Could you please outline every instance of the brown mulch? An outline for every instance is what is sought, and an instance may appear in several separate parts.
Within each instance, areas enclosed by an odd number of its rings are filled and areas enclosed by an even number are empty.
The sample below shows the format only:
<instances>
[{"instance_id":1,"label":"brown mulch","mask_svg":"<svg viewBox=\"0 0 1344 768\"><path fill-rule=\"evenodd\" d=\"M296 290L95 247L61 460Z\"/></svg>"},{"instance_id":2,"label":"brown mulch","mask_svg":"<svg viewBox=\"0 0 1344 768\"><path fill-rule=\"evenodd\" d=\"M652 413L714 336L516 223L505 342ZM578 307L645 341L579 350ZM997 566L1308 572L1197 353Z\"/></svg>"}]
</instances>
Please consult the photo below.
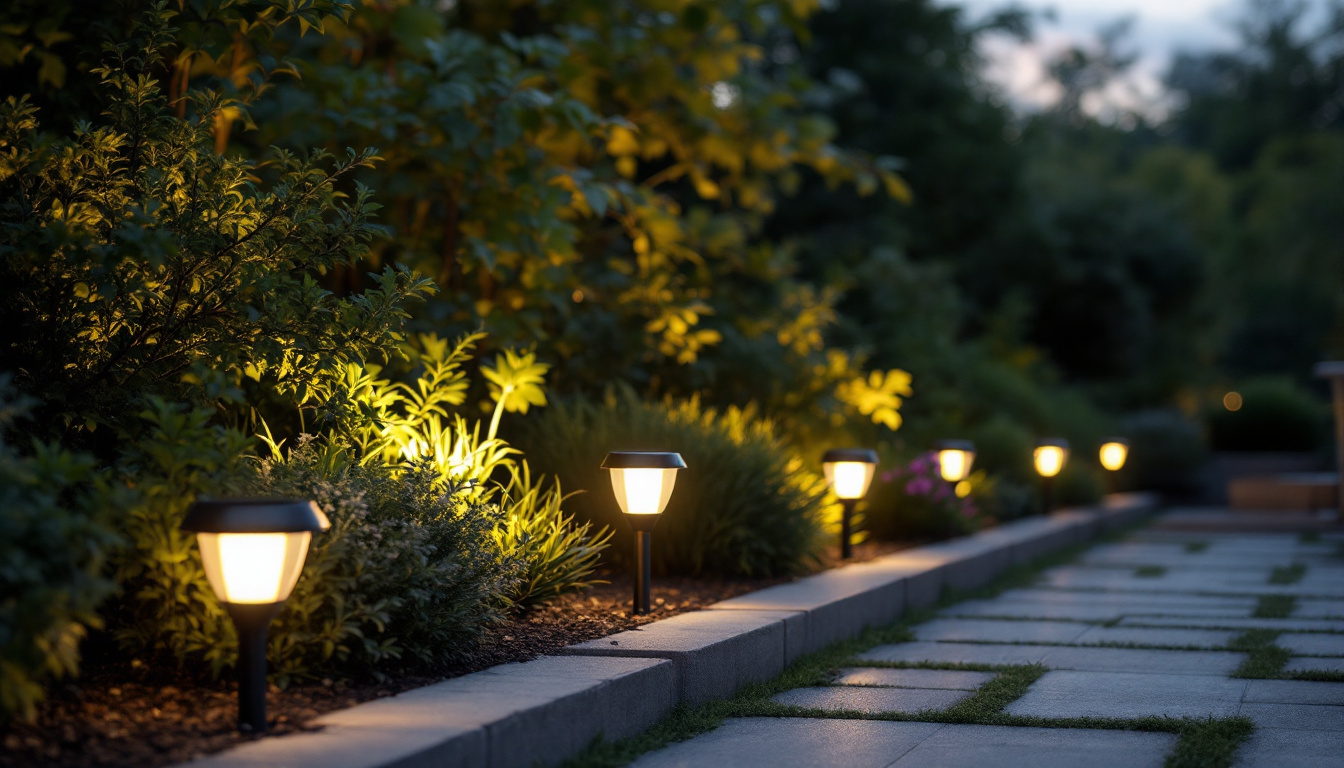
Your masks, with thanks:
<instances>
[{"instance_id":1,"label":"brown mulch","mask_svg":"<svg viewBox=\"0 0 1344 768\"><path fill-rule=\"evenodd\" d=\"M228 683L201 684L136 662L117 664L87 663L78 681L52 691L35 723L0 725L0 768L43 766L55 768L86 768L94 766L132 766L148 768L174 764L254 738L236 731L237 704L235 687ZM434 676L407 676L381 683L350 683L330 680L272 690L267 697L271 736L318 728L308 723L318 715L508 662L525 661L575 643L604 636L676 614L700 609L715 602L789 580L785 578L721 580L659 577L653 583L654 610L647 616L631 615L631 582L622 574L603 573L612 582L538 606L490 628L477 648L460 662ZM858 544L853 561L869 559L904 548L891 543ZM822 566L835 566L834 554Z\"/></svg>"}]
</instances>

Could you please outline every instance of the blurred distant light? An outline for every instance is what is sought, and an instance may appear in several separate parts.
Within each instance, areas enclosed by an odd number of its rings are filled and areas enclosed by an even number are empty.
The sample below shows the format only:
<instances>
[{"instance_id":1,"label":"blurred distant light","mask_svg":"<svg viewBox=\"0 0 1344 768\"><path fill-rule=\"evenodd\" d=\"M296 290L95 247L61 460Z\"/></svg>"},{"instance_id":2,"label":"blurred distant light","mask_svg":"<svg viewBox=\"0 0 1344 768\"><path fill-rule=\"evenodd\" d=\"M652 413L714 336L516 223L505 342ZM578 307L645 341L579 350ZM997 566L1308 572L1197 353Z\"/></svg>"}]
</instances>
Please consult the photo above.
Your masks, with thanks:
<instances>
[{"instance_id":1,"label":"blurred distant light","mask_svg":"<svg viewBox=\"0 0 1344 768\"><path fill-rule=\"evenodd\" d=\"M1237 411L1243 406L1243 398L1237 391L1229 391L1223 398L1223 403L1226 409L1233 412Z\"/></svg>"},{"instance_id":2,"label":"blurred distant light","mask_svg":"<svg viewBox=\"0 0 1344 768\"><path fill-rule=\"evenodd\" d=\"M737 87L727 82L720 81L714 84L710 90L712 102L716 108L722 110L727 109L736 104L739 98L739 91Z\"/></svg>"},{"instance_id":3,"label":"blurred distant light","mask_svg":"<svg viewBox=\"0 0 1344 768\"><path fill-rule=\"evenodd\" d=\"M585 297L583 291L576 288L572 293L571 299L576 303L581 303Z\"/></svg>"}]
</instances>

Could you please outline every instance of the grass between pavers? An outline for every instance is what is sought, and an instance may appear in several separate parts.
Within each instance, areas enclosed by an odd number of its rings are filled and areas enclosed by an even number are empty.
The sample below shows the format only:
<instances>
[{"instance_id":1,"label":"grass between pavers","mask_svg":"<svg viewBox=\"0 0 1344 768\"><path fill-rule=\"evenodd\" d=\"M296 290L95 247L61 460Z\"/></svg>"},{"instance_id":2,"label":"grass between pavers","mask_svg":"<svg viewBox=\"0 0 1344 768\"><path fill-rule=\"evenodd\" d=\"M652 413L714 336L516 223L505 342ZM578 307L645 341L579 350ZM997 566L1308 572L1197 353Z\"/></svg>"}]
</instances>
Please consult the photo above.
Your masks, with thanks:
<instances>
[{"instance_id":1,"label":"grass between pavers","mask_svg":"<svg viewBox=\"0 0 1344 768\"><path fill-rule=\"evenodd\" d=\"M1026 693L1030 685L1049 670L1040 665L998 665L950 662L883 662L858 659L860 653L878 645L913 641L912 627L935 617L940 610L967 599L985 599L1031 583L1040 571L1072 561L1095 544L1122 539L1140 524L1106 534L1090 544L1073 546L1004 572L992 585L965 593L946 592L937 606L910 614L889 627L867 629L857 637L837 643L794 662L775 680L744 686L734 697L697 706L678 705L666 718L642 734L615 742L596 740L586 751L562 764L566 768L614 768L628 764L641 755L715 729L728 717L806 717L840 719L890 720L1033 727L1129 730L1167 732L1180 736L1176 747L1165 763L1168 768L1222 768L1230 766L1242 741L1255 730L1252 721L1243 717L1197 719L1164 717L1055 719L1009 715L1003 709ZM996 676L965 700L944 711L932 710L915 713L873 713L811 709L775 703L773 697L791 689L829 685L840 668L852 666L994 672Z\"/></svg>"},{"instance_id":2,"label":"grass between pavers","mask_svg":"<svg viewBox=\"0 0 1344 768\"><path fill-rule=\"evenodd\" d=\"M1300 543L1317 543L1321 541L1320 533L1316 531L1305 531L1299 534L1298 539Z\"/></svg>"},{"instance_id":3,"label":"grass between pavers","mask_svg":"<svg viewBox=\"0 0 1344 768\"><path fill-rule=\"evenodd\" d=\"M1289 651L1275 644L1280 632L1276 630L1252 629L1246 631L1229 643L1228 649L1245 653L1249 655L1232 675L1233 678L1248 678L1257 679L1276 678L1281 676L1283 667L1291 656Z\"/></svg>"},{"instance_id":4,"label":"grass between pavers","mask_svg":"<svg viewBox=\"0 0 1344 768\"><path fill-rule=\"evenodd\" d=\"M1288 618L1296 608L1297 598L1291 595L1263 595L1258 598L1256 608L1252 614L1253 618Z\"/></svg>"},{"instance_id":5,"label":"grass between pavers","mask_svg":"<svg viewBox=\"0 0 1344 768\"><path fill-rule=\"evenodd\" d=\"M1307 566L1300 563L1295 563L1290 566L1274 568L1268 580L1268 584L1281 585L1287 585L1297 583L1303 578L1307 571Z\"/></svg>"},{"instance_id":6,"label":"grass between pavers","mask_svg":"<svg viewBox=\"0 0 1344 768\"><path fill-rule=\"evenodd\" d=\"M1164 566L1145 565L1134 568L1134 576L1142 578L1157 578L1165 575L1167 570Z\"/></svg>"},{"instance_id":7,"label":"grass between pavers","mask_svg":"<svg viewBox=\"0 0 1344 768\"><path fill-rule=\"evenodd\" d=\"M1211 543L1207 541L1192 541L1185 543L1184 548L1185 552L1193 554L1205 551Z\"/></svg>"}]
</instances>

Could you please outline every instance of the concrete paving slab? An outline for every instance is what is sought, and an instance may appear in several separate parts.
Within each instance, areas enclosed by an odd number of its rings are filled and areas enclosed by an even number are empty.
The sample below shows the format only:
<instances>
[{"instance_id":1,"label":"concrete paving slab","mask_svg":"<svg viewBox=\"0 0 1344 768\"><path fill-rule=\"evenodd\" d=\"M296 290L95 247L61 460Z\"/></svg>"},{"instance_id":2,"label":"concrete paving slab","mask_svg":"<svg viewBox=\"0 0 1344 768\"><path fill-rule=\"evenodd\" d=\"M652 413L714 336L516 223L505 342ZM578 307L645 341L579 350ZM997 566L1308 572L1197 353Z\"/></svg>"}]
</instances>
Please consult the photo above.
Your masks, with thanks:
<instances>
[{"instance_id":1,"label":"concrete paving slab","mask_svg":"<svg viewBox=\"0 0 1344 768\"><path fill-rule=\"evenodd\" d=\"M986 765L1002 768L1160 768L1178 740L1174 734L1100 730L1031 728L973 725L948 725L924 741L893 764L892 768L909 768L933 766L940 768L981 768Z\"/></svg>"},{"instance_id":2,"label":"concrete paving slab","mask_svg":"<svg viewBox=\"0 0 1344 768\"><path fill-rule=\"evenodd\" d=\"M664 660L544 657L530 662L505 665L324 715L313 722L323 730L251 742L191 764L207 768L354 768L433 765L530 766L536 763L552 764L580 751L601 734L613 739L635 735L661 719L675 705L673 665Z\"/></svg>"},{"instance_id":3,"label":"concrete paving slab","mask_svg":"<svg viewBox=\"0 0 1344 768\"><path fill-rule=\"evenodd\" d=\"M1057 718L1076 717L1102 717L1125 718L1165 715L1175 717L1223 717L1236 715L1247 681L1208 676L1068 671L1050 671L1034 682L1025 695L1008 706L1008 714Z\"/></svg>"},{"instance_id":4,"label":"concrete paving slab","mask_svg":"<svg viewBox=\"0 0 1344 768\"><path fill-rule=\"evenodd\" d=\"M929 621L914 628L916 640L927 641L973 641L1006 643L1017 642L1051 642L1070 643L1091 629L1091 624L1061 621L1031 621L941 618Z\"/></svg>"},{"instance_id":5,"label":"concrete paving slab","mask_svg":"<svg viewBox=\"0 0 1344 768\"><path fill-rule=\"evenodd\" d=\"M1296 654L1305 655L1328 656L1344 656L1344 634L1286 633L1278 637L1276 644L1291 651Z\"/></svg>"},{"instance_id":6,"label":"concrete paving slab","mask_svg":"<svg viewBox=\"0 0 1344 768\"><path fill-rule=\"evenodd\" d=\"M972 695L972 691L948 689L860 687L851 686L801 688L786 691L773 697L773 701L782 704L806 708L833 711L855 711L873 714L888 712L916 713L927 710L943 710Z\"/></svg>"},{"instance_id":7,"label":"concrete paving slab","mask_svg":"<svg viewBox=\"0 0 1344 768\"><path fill-rule=\"evenodd\" d=\"M736 768L817 768L821 766L845 766L849 768L884 768L945 726L941 724L855 720L788 718L733 718L713 731L644 755L631 764L631 768L703 768L707 766L732 766Z\"/></svg>"},{"instance_id":8,"label":"concrete paving slab","mask_svg":"<svg viewBox=\"0 0 1344 768\"><path fill-rule=\"evenodd\" d=\"M1120 622L1119 626L1180 627L1197 627L1247 629L1268 629L1286 631L1307 631L1344 632L1344 621L1335 621L1291 618L1277 619L1248 617L1244 618L1227 618L1148 616L1128 615Z\"/></svg>"},{"instance_id":9,"label":"concrete paving slab","mask_svg":"<svg viewBox=\"0 0 1344 768\"><path fill-rule=\"evenodd\" d=\"M1320 768L1344 764L1344 739L1339 734L1324 731L1310 732L1272 728L1259 728L1241 747L1233 768Z\"/></svg>"},{"instance_id":10,"label":"concrete paving slab","mask_svg":"<svg viewBox=\"0 0 1344 768\"><path fill-rule=\"evenodd\" d=\"M789 644L789 634L793 635L796 646L804 635L803 614L794 612L737 610L710 611L706 610L682 614L603 638L565 647L562 651L568 655L617 656L670 659L677 673L676 694L679 701L692 704L729 696L745 683L768 681L782 672L791 653L802 652Z\"/></svg>"},{"instance_id":11,"label":"concrete paving slab","mask_svg":"<svg viewBox=\"0 0 1344 768\"><path fill-rule=\"evenodd\" d=\"M1251 680L1243 698L1244 703L1274 703L1322 705L1344 705L1344 683L1291 680Z\"/></svg>"},{"instance_id":12,"label":"concrete paving slab","mask_svg":"<svg viewBox=\"0 0 1344 768\"><path fill-rule=\"evenodd\" d=\"M1122 609L1145 610L1155 613L1181 613L1186 610L1224 610L1232 612L1244 611L1246 616L1256 608L1257 600L1252 597L1214 596L1174 593L1142 594L1031 588L1008 590L989 602L1013 602L1089 606L1114 606Z\"/></svg>"},{"instance_id":13,"label":"concrete paving slab","mask_svg":"<svg viewBox=\"0 0 1344 768\"><path fill-rule=\"evenodd\" d=\"M913 663L925 662L1006 665L1032 664L1041 662L1050 647L1029 645L982 644L921 642L907 643L879 646L859 655L859 660Z\"/></svg>"},{"instance_id":14,"label":"concrete paving slab","mask_svg":"<svg viewBox=\"0 0 1344 768\"><path fill-rule=\"evenodd\" d=\"M1121 627L1094 627L1073 641L1079 645L1121 644L1173 648L1191 647L1208 648L1224 648L1238 633L1233 631L1190 629Z\"/></svg>"},{"instance_id":15,"label":"concrete paving slab","mask_svg":"<svg viewBox=\"0 0 1344 768\"><path fill-rule=\"evenodd\" d=\"M1243 703L1239 714L1252 719L1259 728L1272 728L1277 729L1329 731L1344 733L1344 707L1323 705L1250 703Z\"/></svg>"},{"instance_id":16,"label":"concrete paving slab","mask_svg":"<svg viewBox=\"0 0 1344 768\"><path fill-rule=\"evenodd\" d=\"M1053 669L1183 675L1231 675L1245 658L1245 654L1219 651L1181 651L1096 647L1053 647L1048 650L1042 662L1046 667Z\"/></svg>"},{"instance_id":17,"label":"concrete paving slab","mask_svg":"<svg viewBox=\"0 0 1344 768\"><path fill-rule=\"evenodd\" d=\"M1292 657L1284 667L1283 672L1316 671L1344 672L1344 657Z\"/></svg>"},{"instance_id":18,"label":"concrete paving slab","mask_svg":"<svg viewBox=\"0 0 1344 768\"><path fill-rule=\"evenodd\" d=\"M922 688L964 690L973 691L994 678L994 673L951 670L920 669L860 668L851 667L840 670L840 674L833 682L839 685L872 686L885 686L909 688Z\"/></svg>"}]
</instances>

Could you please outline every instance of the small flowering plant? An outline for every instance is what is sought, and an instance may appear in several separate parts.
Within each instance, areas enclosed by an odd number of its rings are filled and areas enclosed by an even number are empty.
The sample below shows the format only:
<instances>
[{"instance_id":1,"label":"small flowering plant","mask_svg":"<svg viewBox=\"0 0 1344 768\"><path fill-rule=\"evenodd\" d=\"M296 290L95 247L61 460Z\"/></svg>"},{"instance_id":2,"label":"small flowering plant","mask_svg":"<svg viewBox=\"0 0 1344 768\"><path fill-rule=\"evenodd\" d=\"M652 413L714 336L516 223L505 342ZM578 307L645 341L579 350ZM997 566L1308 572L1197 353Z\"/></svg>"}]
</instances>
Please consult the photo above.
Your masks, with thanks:
<instances>
[{"instance_id":1,"label":"small flowering plant","mask_svg":"<svg viewBox=\"0 0 1344 768\"><path fill-rule=\"evenodd\" d=\"M879 473L870 496L871 502L868 514L869 528L875 537L884 539L945 538L973 531L980 526L980 513L969 492L959 495L955 487L942 479L936 453L928 453L919 456L904 466L898 466Z\"/></svg>"}]
</instances>

